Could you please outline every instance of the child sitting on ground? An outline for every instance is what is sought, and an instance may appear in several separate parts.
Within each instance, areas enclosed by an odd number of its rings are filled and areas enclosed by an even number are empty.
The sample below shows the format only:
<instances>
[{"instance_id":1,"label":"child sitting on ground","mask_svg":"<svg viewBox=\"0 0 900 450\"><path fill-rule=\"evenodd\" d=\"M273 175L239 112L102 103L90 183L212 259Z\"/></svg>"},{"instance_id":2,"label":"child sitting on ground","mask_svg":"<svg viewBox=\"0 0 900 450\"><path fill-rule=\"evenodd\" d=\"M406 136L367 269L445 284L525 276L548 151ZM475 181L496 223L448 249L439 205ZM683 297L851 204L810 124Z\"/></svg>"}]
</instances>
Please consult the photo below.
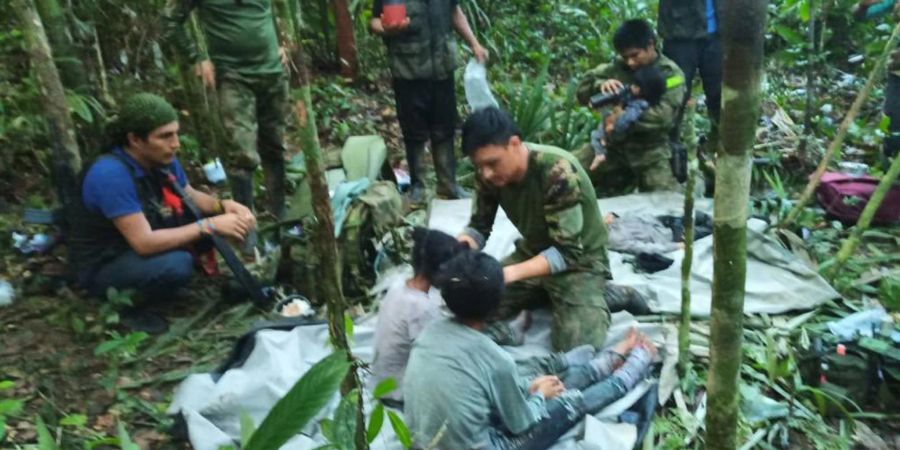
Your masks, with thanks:
<instances>
[{"instance_id":1,"label":"child sitting on ground","mask_svg":"<svg viewBox=\"0 0 900 450\"><path fill-rule=\"evenodd\" d=\"M634 82L630 87L631 91L623 104L616 105L614 112L605 116L595 131L591 133L590 143L595 155L590 167L593 172L606 158L608 139L616 140L625 134L640 118L647 109L658 104L666 90L666 81L659 69L653 65L637 69L634 74Z\"/></svg>"},{"instance_id":2,"label":"child sitting on ground","mask_svg":"<svg viewBox=\"0 0 900 450\"><path fill-rule=\"evenodd\" d=\"M404 382L405 403L404 412L416 446L447 450L484 449L522 450L547 448L587 414L594 413L621 397L644 377L656 352L654 345L644 336L634 332L612 349L582 364L568 367L560 376L546 375L525 381L510 355L481 332L504 292L503 272L500 263L484 253L462 252L444 264L435 280L447 305L454 317L439 320L429 325L414 343Z\"/></svg>"},{"instance_id":3,"label":"child sitting on ground","mask_svg":"<svg viewBox=\"0 0 900 450\"><path fill-rule=\"evenodd\" d=\"M442 316L442 300L436 290L432 288L433 278L440 265L450 259L456 254L469 248L453 237L440 231L416 227L412 234L414 247L412 253L413 277L390 288L381 302L375 333L375 353L372 369L373 375L371 379L373 387L387 378L394 378L399 388L382 398L396 402L402 401L402 381L413 342L427 324Z\"/></svg>"}]
</instances>

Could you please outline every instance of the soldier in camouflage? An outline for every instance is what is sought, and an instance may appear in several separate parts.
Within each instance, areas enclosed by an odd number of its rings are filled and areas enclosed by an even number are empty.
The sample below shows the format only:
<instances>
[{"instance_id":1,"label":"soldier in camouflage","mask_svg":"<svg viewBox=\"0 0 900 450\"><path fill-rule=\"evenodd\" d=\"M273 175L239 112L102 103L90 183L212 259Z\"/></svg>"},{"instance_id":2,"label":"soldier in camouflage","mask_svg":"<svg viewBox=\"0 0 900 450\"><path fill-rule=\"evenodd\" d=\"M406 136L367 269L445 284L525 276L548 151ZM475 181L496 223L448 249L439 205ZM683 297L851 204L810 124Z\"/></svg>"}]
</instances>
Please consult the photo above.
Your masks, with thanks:
<instances>
[{"instance_id":1,"label":"soldier in camouflage","mask_svg":"<svg viewBox=\"0 0 900 450\"><path fill-rule=\"evenodd\" d=\"M890 164L890 160L900 152L900 50L896 50L892 53L888 68L888 74L884 91L885 95L881 128L885 135L882 150L883 163L886 168ZM895 0L863 0L856 5L854 12L854 17L860 20L868 20L885 16L893 16L894 20L900 15L900 3Z\"/></svg>"},{"instance_id":2,"label":"soldier in camouflage","mask_svg":"<svg viewBox=\"0 0 900 450\"><path fill-rule=\"evenodd\" d=\"M474 249L483 248L492 228L497 211L500 206L522 235L513 254L504 261L504 278L507 285L506 293L494 317L496 321L485 331L500 344L516 344L518 339L505 321L524 309L548 305L552 311L551 345L558 351L565 351L582 344L600 347L604 342L611 316L604 297L606 281L610 274L606 249L607 233L589 177L572 153L554 147L521 142L519 131L507 113L493 107L475 111L463 125L462 151L473 160L479 175L470 224L458 238Z\"/></svg>"},{"instance_id":3,"label":"soldier in camouflage","mask_svg":"<svg viewBox=\"0 0 900 450\"><path fill-rule=\"evenodd\" d=\"M642 20L629 20L619 27L614 36L614 45L619 56L615 61L601 65L587 72L579 83L576 96L581 104L587 104L590 97L598 93L610 93L618 91L625 84L632 84L635 70L650 65L655 65L666 79L666 91L659 104L646 110L638 121L626 132L607 142L608 154L596 161L589 145L579 151L579 158L585 167L595 167L591 171L591 177L599 192L605 195L616 195L626 193L635 188L643 192L680 189L669 162L670 155L669 136L684 97L684 78L682 72L674 62L656 51L656 37L649 24Z\"/></svg>"},{"instance_id":4,"label":"soldier in camouflage","mask_svg":"<svg viewBox=\"0 0 900 450\"><path fill-rule=\"evenodd\" d=\"M285 186L284 135L288 96L288 87L284 67L286 55L278 43L272 8L272 0L168 0L161 19L164 37L184 60L195 65L195 71L206 87L217 92L223 124L228 134L230 147L226 159L233 197L242 204L253 206L252 174L259 165L263 167L268 195L270 212L282 218L285 211ZM193 10L197 11L200 26L204 34L208 55L201 52L189 31L189 18Z\"/></svg>"},{"instance_id":5,"label":"soldier in camouflage","mask_svg":"<svg viewBox=\"0 0 900 450\"><path fill-rule=\"evenodd\" d=\"M393 80L398 119L402 130L411 179L410 199L416 204L423 200L425 184L422 163L426 143L430 142L438 183L437 194L442 197L454 199L469 196L456 182L454 140L457 115L453 72L456 66L457 48L453 30L463 38L479 62L484 63L488 57L487 51L479 44L456 0L405 0L407 16L401 23L392 23L385 20L382 14L382 0L375 0L370 28L376 34L383 36L387 48L388 59Z\"/></svg>"}]
</instances>

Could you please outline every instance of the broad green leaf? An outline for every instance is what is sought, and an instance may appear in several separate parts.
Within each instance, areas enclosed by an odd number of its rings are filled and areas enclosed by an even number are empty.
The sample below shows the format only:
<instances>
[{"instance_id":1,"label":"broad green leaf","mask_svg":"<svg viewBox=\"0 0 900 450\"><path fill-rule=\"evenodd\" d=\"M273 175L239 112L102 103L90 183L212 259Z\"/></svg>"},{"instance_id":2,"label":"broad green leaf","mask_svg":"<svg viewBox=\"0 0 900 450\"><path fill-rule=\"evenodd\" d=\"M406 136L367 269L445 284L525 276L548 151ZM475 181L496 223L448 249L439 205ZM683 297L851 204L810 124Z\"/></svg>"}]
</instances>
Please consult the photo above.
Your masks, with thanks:
<instances>
[{"instance_id":1,"label":"broad green leaf","mask_svg":"<svg viewBox=\"0 0 900 450\"><path fill-rule=\"evenodd\" d=\"M6 434L5 431L6 423L6 419L1 414L0 417L0 442L3 442L4 439Z\"/></svg>"},{"instance_id":2,"label":"broad green leaf","mask_svg":"<svg viewBox=\"0 0 900 450\"><path fill-rule=\"evenodd\" d=\"M334 441L333 426L333 420L330 418L326 418L321 420L319 424L320 426L320 430L322 434L329 442Z\"/></svg>"},{"instance_id":3,"label":"broad green leaf","mask_svg":"<svg viewBox=\"0 0 900 450\"><path fill-rule=\"evenodd\" d=\"M327 404L339 387L350 367L346 352L339 351L325 358L313 366L272 409L244 448L244 450L264 450L277 449L300 431Z\"/></svg>"},{"instance_id":4,"label":"broad green leaf","mask_svg":"<svg viewBox=\"0 0 900 450\"><path fill-rule=\"evenodd\" d=\"M369 422L367 430L367 442L371 444L379 434L383 426L385 413L383 404L379 402L373 410L369 418Z\"/></svg>"},{"instance_id":5,"label":"broad green leaf","mask_svg":"<svg viewBox=\"0 0 900 450\"><path fill-rule=\"evenodd\" d=\"M776 33L791 45L802 45L805 43L804 38L801 34L789 27L782 25L775 25L775 29Z\"/></svg>"},{"instance_id":6,"label":"broad green leaf","mask_svg":"<svg viewBox=\"0 0 900 450\"><path fill-rule=\"evenodd\" d=\"M373 393L374 398L380 398L396 390L397 388L397 383L395 379L391 377L383 380L374 388Z\"/></svg>"},{"instance_id":7,"label":"broad green leaf","mask_svg":"<svg viewBox=\"0 0 900 450\"><path fill-rule=\"evenodd\" d=\"M802 0L799 5L799 11L798 9L799 16L803 22L809 22L810 18L810 0Z\"/></svg>"},{"instance_id":8,"label":"broad green leaf","mask_svg":"<svg viewBox=\"0 0 900 450\"><path fill-rule=\"evenodd\" d=\"M352 342L354 334L354 323L352 317L348 314L345 313L344 318L344 322L345 332L348 342Z\"/></svg>"},{"instance_id":9,"label":"broad green leaf","mask_svg":"<svg viewBox=\"0 0 900 450\"><path fill-rule=\"evenodd\" d=\"M398 439L404 447L407 449L411 448L412 444L410 433L403 419L393 411L387 411L387 414L392 427Z\"/></svg>"},{"instance_id":10,"label":"broad green leaf","mask_svg":"<svg viewBox=\"0 0 900 450\"><path fill-rule=\"evenodd\" d=\"M67 426L80 427L85 426L87 422L87 416L82 414L71 414L66 416L60 420L59 425L63 426Z\"/></svg>"},{"instance_id":11,"label":"broad green leaf","mask_svg":"<svg viewBox=\"0 0 900 450\"><path fill-rule=\"evenodd\" d=\"M36 429L38 437L38 450L59 450L51 434L43 420L40 416L37 416L36 423Z\"/></svg>"},{"instance_id":12,"label":"broad green leaf","mask_svg":"<svg viewBox=\"0 0 900 450\"><path fill-rule=\"evenodd\" d=\"M99 356L110 352L117 349L123 345L123 341L120 339L111 339L113 340L108 340L101 343L95 348L94 353L95 356Z\"/></svg>"},{"instance_id":13,"label":"broad green leaf","mask_svg":"<svg viewBox=\"0 0 900 450\"><path fill-rule=\"evenodd\" d=\"M130 436L127 431L123 422L120 421L117 426L119 443L121 450L141 450L139 446L131 440Z\"/></svg>"},{"instance_id":14,"label":"broad green leaf","mask_svg":"<svg viewBox=\"0 0 900 450\"><path fill-rule=\"evenodd\" d=\"M253 419L249 416L245 410L241 409L240 414L240 423L241 439L241 443L244 444L248 443L256 430L256 426Z\"/></svg>"},{"instance_id":15,"label":"broad green leaf","mask_svg":"<svg viewBox=\"0 0 900 450\"><path fill-rule=\"evenodd\" d=\"M359 396L358 390L354 389L343 397L334 414L334 418L332 426L333 444L340 450L355 450L355 437L357 422L357 411Z\"/></svg>"},{"instance_id":16,"label":"broad green leaf","mask_svg":"<svg viewBox=\"0 0 900 450\"><path fill-rule=\"evenodd\" d=\"M67 106L74 114L86 123L93 123L93 116L87 104L80 95L74 94L67 94L66 97Z\"/></svg>"},{"instance_id":17,"label":"broad green leaf","mask_svg":"<svg viewBox=\"0 0 900 450\"><path fill-rule=\"evenodd\" d=\"M8 416L15 415L21 412L23 405L23 401L16 399L5 399L0 401L0 416Z\"/></svg>"},{"instance_id":18,"label":"broad green leaf","mask_svg":"<svg viewBox=\"0 0 900 450\"><path fill-rule=\"evenodd\" d=\"M4 381L0 381L0 391L5 390L11 389L11 388L15 387L15 383L13 381L9 380L2 380Z\"/></svg>"}]
</instances>

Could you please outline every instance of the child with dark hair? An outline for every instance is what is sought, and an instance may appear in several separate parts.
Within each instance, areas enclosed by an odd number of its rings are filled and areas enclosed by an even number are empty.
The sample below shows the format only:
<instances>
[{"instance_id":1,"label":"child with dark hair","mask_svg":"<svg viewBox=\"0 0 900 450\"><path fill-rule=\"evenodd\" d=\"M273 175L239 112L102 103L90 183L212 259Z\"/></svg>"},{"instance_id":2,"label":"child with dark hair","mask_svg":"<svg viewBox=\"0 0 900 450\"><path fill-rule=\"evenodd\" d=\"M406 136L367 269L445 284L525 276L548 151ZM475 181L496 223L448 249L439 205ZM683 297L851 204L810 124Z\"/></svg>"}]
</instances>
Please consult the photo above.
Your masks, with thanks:
<instances>
[{"instance_id":1,"label":"child with dark hair","mask_svg":"<svg viewBox=\"0 0 900 450\"><path fill-rule=\"evenodd\" d=\"M442 264L461 251L466 251L467 247L459 242L455 238L440 231L422 228L416 228L413 232L413 243L412 262L414 273L413 277L390 288L381 302L375 333L375 355L372 367L372 386L388 378L394 378L401 387L412 343L425 326L441 316L441 300L436 290L432 289L435 275ZM387 395L388 400L402 401L402 391L398 389Z\"/></svg>"},{"instance_id":2,"label":"child with dark hair","mask_svg":"<svg viewBox=\"0 0 900 450\"><path fill-rule=\"evenodd\" d=\"M595 156L589 170L594 170L605 159L607 152L607 136L613 139L621 139L643 115L648 109L659 104L666 91L666 80L659 68L653 65L641 67L633 72L633 82L630 86L630 92L626 93L624 102L615 106L613 113L606 115L592 134L590 142Z\"/></svg>"},{"instance_id":3,"label":"child with dark hair","mask_svg":"<svg viewBox=\"0 0 900 450\"><path fill-rule=\"evenodd\" d=\"M497 307L504 292L503 271L499 262L484 253L463 252L444 264L435 281L454 317L433 322L416 340L410 358L404 383L405 400L404 411L416 446L450 450L479 449L525 450L547 448L586 415L594 413L621 397L645 376L656 351L647 338L633 330L626 339L595 357L580 361L570 353L563 354L560 376L546 375L524 380L512 356L481 331Z\"/></svg>"}]
</instances>

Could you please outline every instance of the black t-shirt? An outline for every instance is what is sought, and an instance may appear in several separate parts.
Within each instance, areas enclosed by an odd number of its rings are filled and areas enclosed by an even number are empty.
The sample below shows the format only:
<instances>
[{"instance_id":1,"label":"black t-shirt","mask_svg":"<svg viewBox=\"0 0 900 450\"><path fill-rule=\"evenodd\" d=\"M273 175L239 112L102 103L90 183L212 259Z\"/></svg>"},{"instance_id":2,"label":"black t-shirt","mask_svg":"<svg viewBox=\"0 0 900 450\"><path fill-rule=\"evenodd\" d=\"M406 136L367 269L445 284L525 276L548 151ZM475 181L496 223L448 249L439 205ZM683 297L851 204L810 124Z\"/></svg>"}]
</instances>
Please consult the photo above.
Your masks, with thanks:
<instances>
[{"instance_id":1,"label":"black t-shirt","mask_svg":"<svg viewBox=\"0 0 900 450\"><path fill-rule=\"evenodd\" d=\"M383 0L373 0L372 17L374 18L378 18L381 16L383 8ZM458 0L451 0L451 5L455 8L458 4Z\"/></svg>"}]
</instances>

